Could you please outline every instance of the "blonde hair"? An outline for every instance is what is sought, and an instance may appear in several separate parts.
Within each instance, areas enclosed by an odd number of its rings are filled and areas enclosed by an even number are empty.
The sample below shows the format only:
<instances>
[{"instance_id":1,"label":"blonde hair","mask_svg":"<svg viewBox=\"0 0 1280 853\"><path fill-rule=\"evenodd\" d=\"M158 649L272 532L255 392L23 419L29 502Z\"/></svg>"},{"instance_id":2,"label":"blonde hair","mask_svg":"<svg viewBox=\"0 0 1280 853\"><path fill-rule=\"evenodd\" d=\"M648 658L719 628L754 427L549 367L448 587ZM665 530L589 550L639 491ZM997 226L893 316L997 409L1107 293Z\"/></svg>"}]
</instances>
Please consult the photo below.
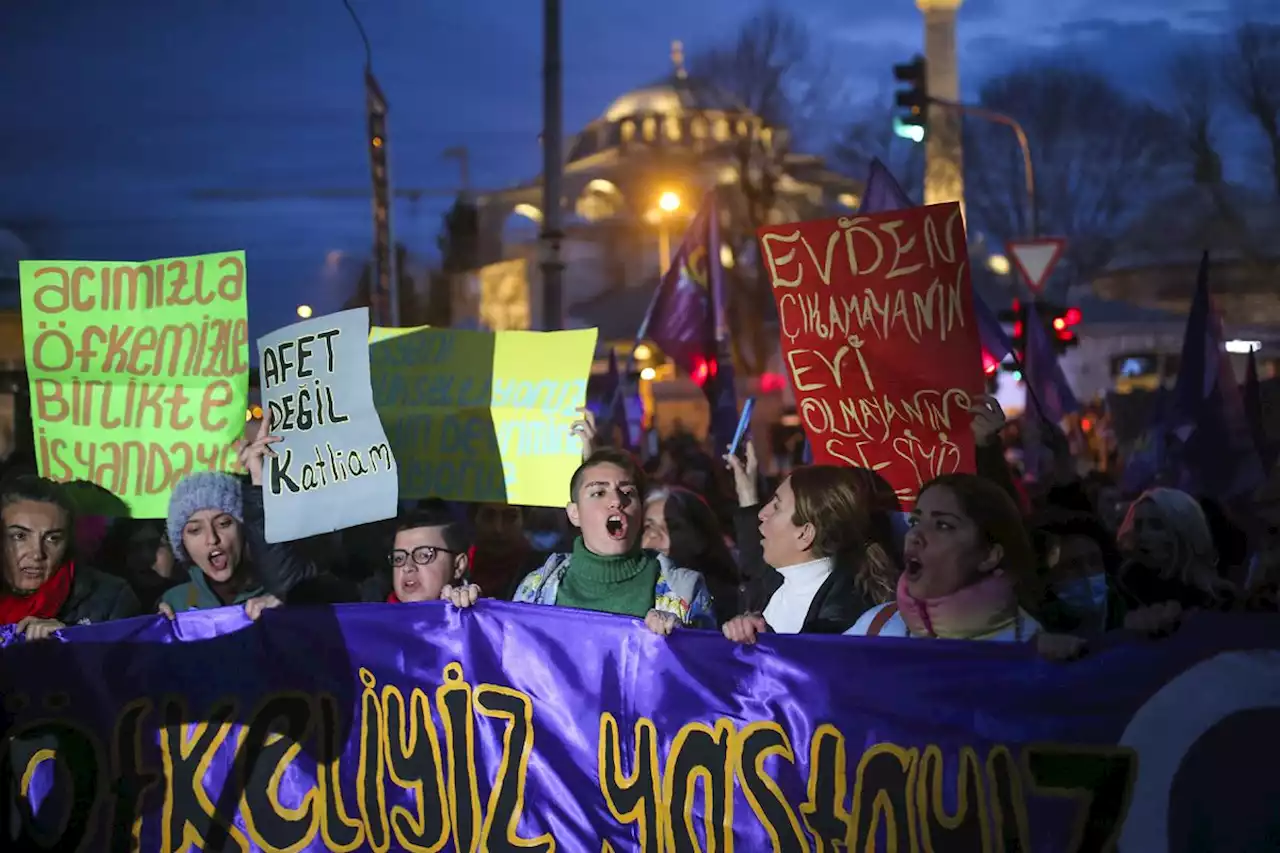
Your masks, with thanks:
<instances>
[{"instance_id":1,"label":"blonde hair","mask_svg":"<svg viewBox=\"0 0 1280 853\"><path fill-rule=\"evenodd\" d=\"M1167 565L1152 567L1161 579L1177 581L1216 597L1221 597L1233 589L1232 585L1218 574L1217 567L1218 559L1207 519L1201 506L1195 498L1183 491L1165 487L1156 487L1143 492L1130 506L1117 532L1117 542L1132 541L1135 536L1134 525L1137 511L1144 504L1151 504L1162 518L1175 544L1175 558Z\"/></svg>"},{"instance_id":2,"label":"blonde hair","mask_svg":"<svg viewBox=\"0 0 1280 853\"><path fill-rule=\"evenodd\" d=\"M815 531L813 550L816 556L835 558L846 555L857 558L849 568L853 570L855 587L878 604L894 598L899 573L896 565L881 543L874 541L871 519L868 509L869 499L867 484L852 468L813 465L795 468L789 477L794 498L793 524L813 524Z\"/></svg>"}]
</instances>

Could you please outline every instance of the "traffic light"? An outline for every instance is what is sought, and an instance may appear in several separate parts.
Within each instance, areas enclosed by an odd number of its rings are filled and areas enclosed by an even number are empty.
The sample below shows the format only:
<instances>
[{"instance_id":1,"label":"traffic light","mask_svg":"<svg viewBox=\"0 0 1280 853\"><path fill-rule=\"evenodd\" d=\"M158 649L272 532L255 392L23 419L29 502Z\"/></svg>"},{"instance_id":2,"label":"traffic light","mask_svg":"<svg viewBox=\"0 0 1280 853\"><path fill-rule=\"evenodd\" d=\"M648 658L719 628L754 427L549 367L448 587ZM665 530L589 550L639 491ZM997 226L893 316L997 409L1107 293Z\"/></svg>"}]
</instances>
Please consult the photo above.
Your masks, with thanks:
<instances>
[{"instance_id":1,"label":"traffic light","mask_svg":"<svg viewBox=\"0 0 1280 853\"><path fill-rule=\"evenodd\" d=\"M691 372L691 378L695 384L701 388L705 386L708 381L716 376L718 372L718 365L715 359L707 359L700 356L695 356L693 360L693 364Z\"/></svg>"},{"instance_id":2,"label":"traffic light","mask_svg":"<svg viewBox=\"0 0 1280 853\"><path fill-rule=\"evenodd\" d=\"M896 81L904 86L896 94L895 104L904 114L894 117L894 131L896 135L917 142L924 141L927 125L927 110L929 103L927 80L927 65L924 57L917 55L911 62L894 66L893 71Z\"/></svg>"},{"instance_id":3,"label":"traffic light","mask_svg":"<svg viewBox=\"0 0 1280 853\"><path fill-rule=\"evenodd\" d=\"M1017 299L1012 299L1010 310L999 311L998 318L1001 322L1012 324L1012 333L1011 340L1014 350L1014 354L1018 362L1022 362L1025 353L1026 307Z\"/></svg>"},{"instance_id":4,"label":"traffic light","mask_svg":"<svg viewBox=\"0 0 1280 853\"><path fill-rule=\"evenodd\" d=\"M1054 343L1055 351L1060 355L1079 345L1079 340L1072 328L1082 321L1082 314L1078 307L1070 307L1063 310L1054 312L1051 327L1052 334L1050 338Z\"/></svg>"}]
</instances>

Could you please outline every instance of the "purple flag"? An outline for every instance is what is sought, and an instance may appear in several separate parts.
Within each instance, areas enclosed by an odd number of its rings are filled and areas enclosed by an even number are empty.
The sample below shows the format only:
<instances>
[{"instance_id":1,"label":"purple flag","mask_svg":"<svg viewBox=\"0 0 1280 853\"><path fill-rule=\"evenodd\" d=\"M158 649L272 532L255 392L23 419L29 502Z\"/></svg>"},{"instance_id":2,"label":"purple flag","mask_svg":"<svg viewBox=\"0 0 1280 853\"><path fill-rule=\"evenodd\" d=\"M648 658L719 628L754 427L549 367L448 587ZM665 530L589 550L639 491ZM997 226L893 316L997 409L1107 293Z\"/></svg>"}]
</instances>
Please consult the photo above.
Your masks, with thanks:
<instances>
[{"instance_id":1,"label":"purple flag","mask_svg":"<svg viewBox=\"0 0 1280 853\"><path fill-rule=\"evenodd\" d=\"M691 224L669 268L662 278L637 335L637 341L649 338L686 374L694 375L699 365L714 361L716 333L719 322L713 294L720 287L719 242L711 243L712 232L718 232L713 197L709 195L706 202Z\"/></svg>"},{"instance_id":2,"label":"purple flag","mask_svg":"<svg viewBox=\"0 0 1280 853\"><path fill-rule=\"evenodd\" d=\"M1197 277L1197 287L1186 329L1173 397L1172 418L1165 425L1172 437L1165 446L1176 455L1167 461L1180 488L1197 496L1226 500L1252 492L1264 480L1264 472L1229 360L1224 357L1224 338L1220 317L1213 306L1208 282L1209 254L1204 252Z\"/></svg>"},{"instance_id":3,"label":"purple flag","mask_svg":"<svg viewBox=\"0 0 1280 853\"><path fill-rule=\"evenodd\" d=\"M712 316L715 347L714 367L710 371L703 388L710 407L710 431L717 450L730 444L735 433L739 416L736 392L736 375L731 348L724 277L720 256L719 218L714 194L708 194L704 207L707 218L705 249L712 301Z\"/></svg>"},{"instance_id":4,"label":"purple flag","mask_svg":"<svg viewBox=\"0 0 1280 853\"><path fill-rule=\"evenodd\" d=\"M1262 406L1260 382L1257 369L1255 351L1251 349L1247 357L1246 377L1242 398L1246 419L1258 453L1262 460L1265 469L1269 471L1275 461L1267 438Z\"/></svg>"},{"instance_id":5,"label":"purple flag","mask_svg":"<svg viewBox=\"0 0 1280 853\"><path fill-rule=\"evenodd\" d=\"M871 160L863 198L858 211L861 214L870 214L910 208L919 206L913 203L885 165L878 158Z\"/></svg>"},{"instance_id":6,"label":"purple flag","mask_svg":"<svg viewBox=\"0 0 1280 853\"><path fill-rule=\"evenodd\" d=\"M1024 450L1024 465L1028 474L1038 479L1045 473L1052 462L1051 443L1045 439L1057 437L1049 435L1045 431L1060 431L1060 422L1068 414L1079 410L1079 404L1063 373L1056 354L1034 305L1029 303L1026 308L1025 335L1026 342L1023 369L1027 393L1026 408L1027 416L1023 420Z\"/></svg>"},{"instance_id":7,"label":"purple flag","mask_svg":"<svg viewBox=\"0 0 1280 853\"><path fill-rule=\"evenodd\" d=\"M708 193L701 209L691 224L671 265L661 281L637 337L651 339L681 369L701 385L710 408L710 432L718 449L732 441L738 418L735 372L729 342L725 287L720 255L719 221L714 193Z\"/></svg>"},{"instance_id":8,"label":"purple flag","mask_svg":"<svg viewBox=\"0 0 1280 853\"><path fill-rule=\"evenodd\" d=\"M615 350L610 348L607 385L609 406L607 413L610 434L620 428L622 435L621 440L623 448L630 450L632 445L630 428L626 405L627 384L619 369Z\"/></svg>"}]
</instances>

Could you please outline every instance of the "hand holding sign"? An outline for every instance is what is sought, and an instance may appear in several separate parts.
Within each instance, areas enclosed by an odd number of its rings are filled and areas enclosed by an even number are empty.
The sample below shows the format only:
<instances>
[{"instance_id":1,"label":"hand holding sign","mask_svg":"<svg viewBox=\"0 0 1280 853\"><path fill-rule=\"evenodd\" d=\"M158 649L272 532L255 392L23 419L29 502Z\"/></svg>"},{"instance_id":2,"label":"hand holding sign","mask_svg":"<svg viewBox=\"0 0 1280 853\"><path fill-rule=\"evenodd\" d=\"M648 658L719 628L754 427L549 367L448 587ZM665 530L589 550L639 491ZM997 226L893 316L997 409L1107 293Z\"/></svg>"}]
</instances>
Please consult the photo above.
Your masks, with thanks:
<instances>
[{"instance_id":1,"label":"hand holding sign","mask_svg":"<svg viewBox=\"0 0 1280 853\"><path fill-rule=\"evenodd\" d=\"M584 461L589 458L594 451L597 432L595 416L589 407L583 406L574 410L583 415L581 419L575 420L571 426L570 431L573 435L579 437L582 443L582 457Z\"/></svg>"},{"instance_id":2,"label":"hand holding sign","mask_svg":"<svg viewBox=\"0 0 1280 853\"><path fill-rule=\"evenodd\" d=\"M269 445L280 441L282 437L272 435L270 429L270 418L269 414L261 422L255 434L249 434L235 445L240 466L247 471L254 486L261 486L265 457L276 455Z\"/></svg>"}]
</instances>

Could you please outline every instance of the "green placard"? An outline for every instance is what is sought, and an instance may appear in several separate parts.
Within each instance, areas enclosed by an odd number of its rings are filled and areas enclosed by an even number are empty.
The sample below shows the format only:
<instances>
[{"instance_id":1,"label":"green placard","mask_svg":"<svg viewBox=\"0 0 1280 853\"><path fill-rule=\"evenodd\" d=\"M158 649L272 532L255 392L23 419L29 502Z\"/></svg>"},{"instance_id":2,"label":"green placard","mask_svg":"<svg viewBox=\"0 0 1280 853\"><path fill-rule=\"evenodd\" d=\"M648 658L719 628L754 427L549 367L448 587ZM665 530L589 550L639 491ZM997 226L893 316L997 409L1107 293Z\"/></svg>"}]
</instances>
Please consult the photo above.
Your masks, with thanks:
<instances>
[{"instance_id":1,"label":"green placard","mask_svg":"<svg viewBox=\"0 0 1280 853\"><path fill-rule=\"evenodd\" d=\"M91 261L20 261L23 332L39 471L45 477L77 485L82 508L96 513L150 518L165 518L171 488L192 470L231 470L236 458L231 444L244 433L249 359L244 251L139 262Z\"/></svg>"}]
</instances>

